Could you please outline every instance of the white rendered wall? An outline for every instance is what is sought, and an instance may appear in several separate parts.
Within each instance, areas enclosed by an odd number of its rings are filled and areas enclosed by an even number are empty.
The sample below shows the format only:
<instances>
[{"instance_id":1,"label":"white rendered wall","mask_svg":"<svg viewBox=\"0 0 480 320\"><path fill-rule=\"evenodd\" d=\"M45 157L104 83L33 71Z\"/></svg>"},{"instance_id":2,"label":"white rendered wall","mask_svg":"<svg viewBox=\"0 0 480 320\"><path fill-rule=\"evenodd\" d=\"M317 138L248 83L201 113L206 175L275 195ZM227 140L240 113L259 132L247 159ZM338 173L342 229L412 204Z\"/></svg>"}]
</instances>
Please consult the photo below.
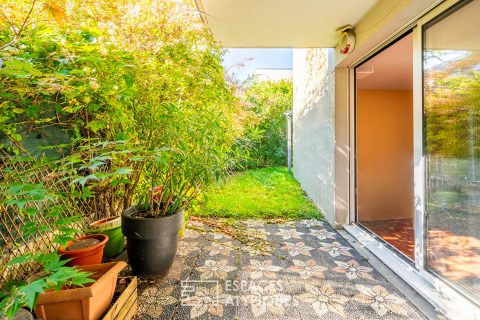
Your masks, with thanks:
<instances>
[{"instance_id":1,"label":"white rendered wall","mask_svg":"<svg viewBox=\"0 0 480 320\"><path fill-rule=\"evenodd\" d=\"M293 49L293 83L294 87L293 128L293 159L294 175L308 195L320 210L331 225L336 226L335 220L334 197L334 159L335 109L334 54L333 49Z\"/></svg>"}]
</instances>

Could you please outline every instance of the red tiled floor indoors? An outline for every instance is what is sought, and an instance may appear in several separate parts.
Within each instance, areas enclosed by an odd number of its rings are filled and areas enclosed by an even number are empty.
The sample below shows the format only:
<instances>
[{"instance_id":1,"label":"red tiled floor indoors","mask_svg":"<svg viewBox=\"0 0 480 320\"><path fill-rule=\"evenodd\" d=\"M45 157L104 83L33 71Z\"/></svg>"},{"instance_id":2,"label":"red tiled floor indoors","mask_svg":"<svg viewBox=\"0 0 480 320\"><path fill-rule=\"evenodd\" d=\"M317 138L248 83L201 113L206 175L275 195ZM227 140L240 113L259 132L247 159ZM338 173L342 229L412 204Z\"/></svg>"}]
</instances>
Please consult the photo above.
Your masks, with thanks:
<instances>
[{"instance_id":1,"label":"red tiled floor indoors","mask_svg":"<svg viewBox=\"0 0 480 320\"><path fill-rule=\"evenodd\" d=\"M426 267L444 278L459 284L475 295L480 294L480 267L480 239L474 235L468 235L469 230L465 226L465 218L458 223L453 219L448 220L437 218L431 223L427 241L428 245L427 250L427 263ZM361 224L411 259L414 260L414 236L413 219L400 219L395 220L363 221ZM472 223L478 223L478 217L475 216Z\"/></svg>"},{"instance_id":2,"label":"red tiled floor indoors","mask_svg":"<svg viewBox=\"0 0 480 320\"><path fill-rule=\"evenodd\" d=\"M414 236L413 219L397 219L395 220L390 220L368 221L361 222L361 224L390 244L405 255L414 261Z\"/></svg>"}]
</instances>

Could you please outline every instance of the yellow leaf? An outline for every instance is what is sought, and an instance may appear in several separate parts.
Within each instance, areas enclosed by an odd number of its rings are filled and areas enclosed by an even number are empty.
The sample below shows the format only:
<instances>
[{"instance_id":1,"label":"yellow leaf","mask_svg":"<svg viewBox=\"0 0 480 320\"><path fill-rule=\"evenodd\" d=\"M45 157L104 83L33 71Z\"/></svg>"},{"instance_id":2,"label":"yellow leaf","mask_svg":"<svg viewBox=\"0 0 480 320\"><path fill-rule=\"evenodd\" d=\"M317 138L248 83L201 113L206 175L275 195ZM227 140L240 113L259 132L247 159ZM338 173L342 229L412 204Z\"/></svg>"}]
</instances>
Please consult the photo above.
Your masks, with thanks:
<instances>
[{"instance_id":1,"label":"yellow leaf","mask_svg":"<svg viewBox=\"0 0 480 320\"><path fill-rule=\"evenodd\" d=\"M48 0L44 2L44 7L47 11L49 15L49 17L55 19L56 22L62 26L63 26L66 19L65 0Z\"/></svg>"}]
</instances>

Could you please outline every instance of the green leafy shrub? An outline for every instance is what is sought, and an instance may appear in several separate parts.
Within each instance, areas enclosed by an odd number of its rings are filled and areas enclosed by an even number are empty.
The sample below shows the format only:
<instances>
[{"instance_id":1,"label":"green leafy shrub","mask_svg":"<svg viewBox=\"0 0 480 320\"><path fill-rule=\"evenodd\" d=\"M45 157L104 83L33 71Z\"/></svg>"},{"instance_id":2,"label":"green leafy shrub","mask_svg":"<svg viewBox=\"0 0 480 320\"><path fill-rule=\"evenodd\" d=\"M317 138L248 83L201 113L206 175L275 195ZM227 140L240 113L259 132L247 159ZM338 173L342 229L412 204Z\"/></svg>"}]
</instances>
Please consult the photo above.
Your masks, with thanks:
<instances>
[{"instance_id":1,"label":"green leafy shrub","mask_svg":"<svg viewBox=\"0 0 480 320\"><path fill-rule=\"evenodd\" d=\"M238 142L240 149L247 149L248 157L243 165L250 168L261 167L265 167L286 166L287 156L287 127L286 123L285 112L291 110L293 105L293 87L291 81L283 80L281 81L273 81L255 82L246 87L243 94L249 109L254 112L257 119L247 128L244 135Z\"/></svg>"},{"instance_id":2,"label":"green leafy shrub","mask_svg":"<svg viewBox=\"0 0 480 320\"><path fill-rule=\"evenodd\" d=\"M166 205L152 213L156 216L164 216L190 206L191 202L203 192L205 186L234 166L242 152L234 146L244 132L243 110L231 87L225 80L221 64L222 52L202 23L191 2L169 0L103 1L89 2L77 0L4 0L0 20L0 161L8 167L14 159L25 158L30 162L20 170L12 169L12 175L5 172L0 192L5 201L1 214L27 215L34 221L42 216L51 223L28 224L19 232L28 237L51 232L57 239L54 246L71 239L79 230L71 226L86 218L95 219L118 214L131 205L159 201ZM68 269L50 252L56 248L47 248L10 262L33 264L47 272L40 278L41 286L36 282L11 284L0 305L9 307L8 316L21 306L32 307L36 295L47 286L56 287L58 283L50 279L61 275L65 284L82 284L85 279L73 269ZM56 186L42 184L42 178L56 172L61 176ZM15 175L28 175L41 172L40 178L17 180ZM32 201L22 200L23 195L33 191L38 192ZM31 201L51 202L51 206L34 205Z\"/></svg>"},{"instance_id":3,"label":"green leafy shrub","mask_svg":"<svg viewBox=\"0 0 480 320\"><path fill-rule=\"evenodd\" d=\"M69 1L64 13L55 1L47 1L47 8L60 24L42 23L25 27L21 36L12 34L10 21L4 21L3 48L0 54L4 66L0 70L1 86L0 135L3 151L13 154L62 157L73 154L87 177L93 177L85 185L93 196L85 201L103 215L117 214L146 196L150 187L167 184L170 197L182 195L187 200L197 195L206 183L234 165L237 151L231 147L242 132L242 123L235 118L240 109L232 89L225 81L221 64L221 51L215 43L189 2L143 0L129 3L107 1L92 4L81 1ZM91 167L90 160L102 155L101 146L100 142L128 141L136 154L143 150L148 154L143 159L151 159L152 154L162 154L154 165L143 162L129 163L125 155L117 152L109 158ZM111 169L131 165L131 181L111 185L110 177L102 179L98 176L115 173ZM20 8L28 9L28 0L20 2ZM32 11L39 15L46 14L34 6Z\"/></svg>"},{"instance_id":4,"label":"green leafy shrub","mask_svg":"<svg viewBox=\"0 0 480 320\"><path fill-rule=\"evenodd\" d=\"M33 308L36 297L47 288L57 288L63 285L81 285L88 282L87 275L66 266L53 251L81 231L74 227L85 218L94 219L118 214L131 205L161 201L166 205L153 213L157 216L164 216L188 207L210 182L235 165L238 151L233 145L243 132L243 120L237 116L242 110L232 88L225 82L221 60L222 53L189 2L151 0L98 2L47 0L7 0L1 5L3 14L0 19L0 160L10 172L4 170L0 187L1 213L27 217L33 222L25 224L17 236L29 239L51 233L55 239L50 247L28 253L10 261L10 265L28 264L43 272L37 280L29 282L13 282L5 285L0 304L5 315L10 317L22 306ZM55 185L45 184L43 179L52 174L60 175ZM20 169L14 166L16 159L28 159ZM36 174L32 179L17 179Z\"/></svg>"}]
</instances>

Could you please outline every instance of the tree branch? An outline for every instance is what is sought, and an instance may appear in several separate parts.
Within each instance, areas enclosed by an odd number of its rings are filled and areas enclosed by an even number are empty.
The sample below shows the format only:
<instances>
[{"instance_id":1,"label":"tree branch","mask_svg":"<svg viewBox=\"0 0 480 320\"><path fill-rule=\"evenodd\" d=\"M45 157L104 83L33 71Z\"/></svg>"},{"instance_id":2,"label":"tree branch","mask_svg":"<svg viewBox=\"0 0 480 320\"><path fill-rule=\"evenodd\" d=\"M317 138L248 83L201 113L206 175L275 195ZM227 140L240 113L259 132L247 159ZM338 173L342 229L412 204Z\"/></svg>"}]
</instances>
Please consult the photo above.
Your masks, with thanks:
<instances>
[{"instance_id":1,"label":"tree branch","mask_svg":"<svg viewBox=\"0 0 480 320\"><path fill-rule=\"evenodd\" d=\"M21 33L24 29L32 13L34 8L37 1L38 0L33 0L30 8L23 22L17 32L14 26L2 11L2 14L10 25L13 30L15 34L12 40L1 46L0 45L0 50L2 50L7 47L15 43L20 40L20 37Z\"/></svg>"}]
</instances>

